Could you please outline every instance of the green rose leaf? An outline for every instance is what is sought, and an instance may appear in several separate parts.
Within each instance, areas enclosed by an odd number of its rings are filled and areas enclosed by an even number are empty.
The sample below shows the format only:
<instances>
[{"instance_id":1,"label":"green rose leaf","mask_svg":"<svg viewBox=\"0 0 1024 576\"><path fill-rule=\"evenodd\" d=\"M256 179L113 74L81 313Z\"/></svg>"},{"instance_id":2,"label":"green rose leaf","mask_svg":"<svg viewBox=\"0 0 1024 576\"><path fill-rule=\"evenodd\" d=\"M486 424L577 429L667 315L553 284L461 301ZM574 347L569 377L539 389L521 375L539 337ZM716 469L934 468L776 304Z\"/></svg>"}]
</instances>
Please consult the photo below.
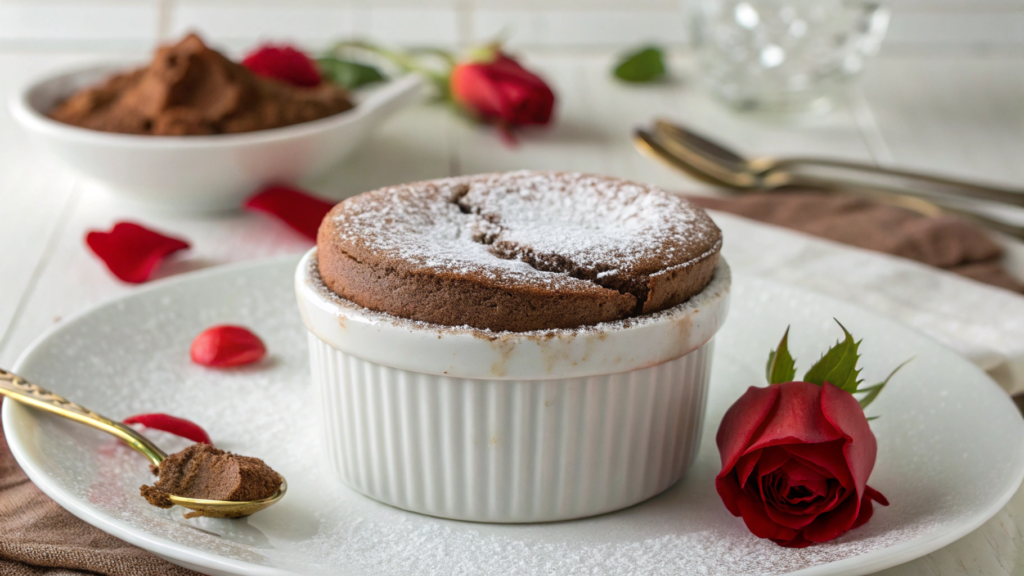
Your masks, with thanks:
<instances>
[{"instance_id":1,"label":"green rose leaf","mask_svg":"<svg viewBox=\"0 0 1024 576\"><path fill-rule=\"evenodd\" d=\"M795 361L790 354L788 350L788 335L789 329L788 326L783 336L776 349L770 352L766 368L766 376L769 384L773 384L793 381L795 377Z\"/></svg>"},{"instance_id":2,"label":"green rose leaf","mask_svg":"<svg viewBox=\"0 0 1024 576\"><path fill-rule=\"evenodd\" d=\"M836 320L844 334L844 339L832 346L804 376L802 381L822 386L826 381L851 394L862 395L858 401L862 409L871 404L897 372L913 359L908 360L895 368L882 382L861 388L862 380L857 379L861 371L857 366L860 357L859 348L861 341L856 341L843 325ZM788 349L788 340L789 326L786 330L776 349L770 352L766 368L766 377L770 385L790 382L795 379L795 362ZM866 419L870 422L878 417L874 416Z\"/></svg>"},{"instance_id":3,"label":"green rose leaf","mask_svg":"<svg viewBox=\"0 0 1024 576\"><path fill-rule=\"evenodd\" d=\"M375 67L355 62L332 57L318 58L317 63L323 77L347 89L354 89L366 85L386 80L385 76Z\"/></svg>"},{"instance_id":4,"label":"green rose leaf","mask_svg":"<svg viewBox=\"0 0 1024 576\"><path fill-rule=\"evenodd\" d=\"M860 356L858 352L860 341L855 342L852 336L840 322L836 321L842 329L845 335L844 339L833 346L808 370L803 381L821 385L826 381L841 389L851 393L856 392L859 384L858 376L861 371L856 367Z\"/></svg>"},{"instance_id":5,"label":"green rose leaf","mask_svg":"<svg viewBox=\"0 0 1024 576\"><path fill-rule=\"evenodd\" d=\"M661 48L649 46L626 54L615 67L614 74L617 78L628 82L641 83L653 82L663 77L666 72Z\"/></svg>"},{"instance_id":6,"label":"green rose leaf","mask_svg":"<svg viewBox=\"0 0 1024 576\"><path fill-rule=\"evenodd\" d=\"M857 393L867 393L859 401L862 409L871 404L893 376L902 368L910 362L913 358L907 360L898 366L881 382L867 387L857 389Z\"/></svg>"}]
</instances>

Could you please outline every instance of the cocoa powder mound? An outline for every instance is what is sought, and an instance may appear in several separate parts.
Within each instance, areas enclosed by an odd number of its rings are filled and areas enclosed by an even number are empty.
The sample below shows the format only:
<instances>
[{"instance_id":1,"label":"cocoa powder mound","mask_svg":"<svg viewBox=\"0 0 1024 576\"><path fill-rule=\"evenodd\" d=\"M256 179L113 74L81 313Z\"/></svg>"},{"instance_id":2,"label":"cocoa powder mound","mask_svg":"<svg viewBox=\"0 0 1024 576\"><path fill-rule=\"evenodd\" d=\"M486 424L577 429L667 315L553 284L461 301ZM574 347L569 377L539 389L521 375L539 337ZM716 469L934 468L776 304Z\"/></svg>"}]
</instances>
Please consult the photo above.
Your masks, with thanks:
<instances>
[{"instance_id":1,"label":"cocoa powder mound","mask_svg":"<svg viewBox=\"0 0 1024 576\"><path fill-rule=\"evenodd\" d=\"M140 489L142 496L152 505L163 508L169 508L173 505L170 495L199 499L233 501L251 501L271 497L279 491L283 481L281 476L258 458L242 456L220 450L208 444L194 444L185 449L170 455L157 466L153 467L159 478L153 486L144 485Z\"/></svg>"},{"instance_id":2,"label":"cocoa powder mound","mask_svg":"<svg viewBox=\"0 0 1024 576\"><path fill-rule=\"evenodd\" d=\"M197 35L189 35L178 43L159 48L149 66L113 76L98 86L81 89L49 113L50 118L69 124L100 131L131 134L172 136L238 133L282 127L319 119L343 112L353 107L346 90L327 81L313 87L303 87L256 75L243 66L208 48Z\"/></svg>"}]
</instances>

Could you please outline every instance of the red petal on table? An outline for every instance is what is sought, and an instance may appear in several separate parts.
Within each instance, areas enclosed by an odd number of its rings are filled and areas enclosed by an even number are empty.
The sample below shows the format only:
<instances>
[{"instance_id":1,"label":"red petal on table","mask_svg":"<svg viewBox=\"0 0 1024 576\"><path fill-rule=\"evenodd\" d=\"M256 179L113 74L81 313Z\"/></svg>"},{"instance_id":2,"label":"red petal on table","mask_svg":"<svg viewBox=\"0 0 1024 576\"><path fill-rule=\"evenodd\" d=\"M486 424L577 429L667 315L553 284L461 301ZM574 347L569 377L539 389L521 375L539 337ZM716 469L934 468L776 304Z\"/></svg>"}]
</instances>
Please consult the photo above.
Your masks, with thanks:
<instances>
[{"instance_id":1,"label":"red petal on table","mask_svg":"<svg viewBox=\"0 0 1024 576\"><path fill-rule=\"evenodd\" d=\"M315 241L320 224L334 204L315 197L301 190L284 186L270 186L247 199L244 205L247 209L259 211L272 215L302 234Z\"/></svg>"},{"instance_id":2,"label":"red petal on table","mask_svg":"<svg viewBox=\"0 0 1024 576\"><path fill-rule=\"evenodd\" d=\"M266 354L266 349L260 338L244 327L227 325L221 325L208 328L195 338L191 345L190 354L193 361L198 364L211 367L228 367L246 364L258 361Z\"/></svg>"},{"instance_id":3,"label":"red petal on table","mask_svg":"<svg viewBox=\"0 0 1024 576\"><path fill-rule=\"evenodd\" d=\"M86 244L107 266L116 277L123 281L131 283L144 283L164 259L171 254L190 247L189 243L177 238L166 236L131 222L117 222L109 232L91 231L86 235Z\"/></svg>"},{"instance_id":4,"label":"red petal on table","mask_svg":"<svg viewBox=\"0 0 1024 576\"><path fill-rule=\"evenodd\" d=\"M132 416L124 420L124 424L140 424L146 427L164 431L183 437L197 443L212 444L209 435L198 425L188 420L161 413L151 413Z\"/></svg>"},{"instance_id":5,"label":"red petal on table","mask_svg":"<svg viewBox=\"0 0 1024 576\"><path fill-rule=\"evenodd\" d=\"M298 86L313 87L320 84L321 78L314 61L304 53L291 46L265 44L246 55L242 64L256 74L272 78Z\"/></svg>"}]
</instances>

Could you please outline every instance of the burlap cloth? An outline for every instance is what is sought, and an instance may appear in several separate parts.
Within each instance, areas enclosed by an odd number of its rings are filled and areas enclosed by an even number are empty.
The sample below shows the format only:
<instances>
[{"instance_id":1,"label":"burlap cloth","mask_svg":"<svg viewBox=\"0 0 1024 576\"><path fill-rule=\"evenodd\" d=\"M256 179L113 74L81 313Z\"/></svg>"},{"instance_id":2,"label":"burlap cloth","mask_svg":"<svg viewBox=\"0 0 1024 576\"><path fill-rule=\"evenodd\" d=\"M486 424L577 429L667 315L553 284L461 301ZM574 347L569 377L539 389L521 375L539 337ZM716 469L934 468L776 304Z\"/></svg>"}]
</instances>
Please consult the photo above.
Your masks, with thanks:
<instances>
[{"instance_id":1,"label":"burlap cloth","mask_svg":"<svg viewBox=\"0 0 1024 576\"><path fill-rule=\"evenodd\" d=\"M925 218L907 211L852 198L805 192L752 194L730 199L701 197L692 199L705 207L729 212L864 248L901 256L954 271L978 280L1019 292L1023 287L999 265L1000 247L978 228L957 218ZM16 463L0 430L0 576L94 574L117 576L166 576L193 575L197 573L170 564L147 552L117 539L85 523L64 510L35 487Z\"/></svg>"}]
</instances>

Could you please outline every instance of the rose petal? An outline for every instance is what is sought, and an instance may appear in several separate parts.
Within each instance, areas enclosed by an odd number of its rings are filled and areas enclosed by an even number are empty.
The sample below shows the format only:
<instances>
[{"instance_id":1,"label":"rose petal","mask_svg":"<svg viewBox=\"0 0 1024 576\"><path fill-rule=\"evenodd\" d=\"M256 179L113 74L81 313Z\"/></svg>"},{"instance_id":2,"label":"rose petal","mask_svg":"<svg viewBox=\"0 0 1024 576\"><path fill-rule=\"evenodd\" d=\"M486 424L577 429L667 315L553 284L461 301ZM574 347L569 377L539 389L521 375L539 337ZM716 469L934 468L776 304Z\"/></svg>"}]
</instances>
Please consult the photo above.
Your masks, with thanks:
<instances>
[{"instance_id":1,"label":"rose petal","mask_svg":"<svg viewBox=\"0 0 1024 576\"><path fill-rule=\"evenodd\" d=\"M858 499L862 498L865 487L874 465L877 451L877 443L859 403L853 395L826 382L822 387L821 402L821 411L827 420L848 440L843 449L848 467L856 486Z\"/></svg>"},{"instance_id":2,"label":"rose petal","mask_svg":"<svg viewBox=\"0 0 1024 576\"><path fill-rule=\"evenodd\" d=\"M273 216L315 242L320 224L328 212L333 208L334 204L315 197L299 189L283 186L270 186L247 199L244 205L247 209L259 211Z\"/></svg>"},{"instance_id":3,"label":"rose petal","mask_svg":"<svg viewBox=\"0 0 1024 576\"><path fill-rule=\"evenodd\" d=\"M131 222L117 222L109 232L91 231L86 235L86 244L106 265L111 272L120 280L131 283L141 283L147 280L162 261L172 253L189 248L189 243L177 238L166 236Z\"/></svg>"},{"instance_id":4,"label":"rose petal","mask_svg":"<svg viewBox=\"0 0 1024 576\"><path fill-rule=\"evenodd\" d=\"M751 387L727 410L717 432L716 442L720 452L722 467L718 477L722 477L730 472L744 452L750 441L775 404L779 396L779 386Z\"/></svg>"},{"instance_id":5,"label":"rose petal","mask_svg":"<svg viewBox=\"0 0 1024 576\"><path fill-rule=\"evenodd\" d=\"M841 439L830 442L817 444L791 444L781 447L795 457L800 459L809 465L821 468L824 473L837 479L843 486L852 491L856 488L848 466L844 450L846 439Z\"/></svg>"},{"instance_id":6,"label":"rose petal","mask_svg":"<svg viewBox=\"0 0 1024 576\"><path fill-rule=\"evenodd\" d=\"M812 500L802 504L790 504L788 501L780 500L774 503L782 511L807 515L814 516L830 511L837 507L840 502L844 501L847 496L854 493L854 489L845 487L832 477L826 482L827 490L820 498ZM806 461L800 463L807 465Z\"/></svg>"},{"instance_id":7,"label":"rose petal","mask_svg":"<svg viewBox=\"0 0 1024 576\"><path fill-rule=\"evenodd\" d=\"M507 121L511 120L512 114L497 84L492 78L483 64L457 65L452 71L450 81L452 93L458 103L465 109L480 116L483 120L501 119Z\"/></svg>"},{"instance_id":8,"label":"rose petal","mask_svg":"<svg viewBox=\"0 0 1024 576\"><path fill-rule=\"evenodd\" d=\"M742 486L746 484L751 473L757 465L763 451L759 451L742 456L739 460L734 468L739 484Z\"/></svg>"},{"instance_id":9,"label":"rose petal","mask_svg":"<svg viewBox=\"0 0 1024 576\"><path fill-rule=\"evenodd\" d=\"M810 444L826 442L843 437L822 414L821 405L822 387L807 382L790 382L779 385L773 385L768 388L779 388L779 397L774 411L765 421L760 432L750 443L746 453L770 446L784 444Z\"/></svg>"},{"instance_id":10,"label":"rose petal","mask_svg":"<svg viewBox=\"0 0 1024 576\"><path fill-rule=\"evenodd\" d=\"M888 506L889 504L886 498L880 493L868 486L865 490L864 496L857 518L851 526L851 530L860 526L868 522L873 515L873 507L872 500L876 501L884 506Z\"/></svg>"},{"instance_id":11,"label":"rose petal","mask_svg":"<svg viewBox=\"0 0 1024 576\"><path fill-rule=\"evenodd\" d=\"M850 525L849 530L852 530L865 524L873 517L873 505L870 498L864 498L860 505L857 516L852 524Z\"/></svg>"},{"instance_id":12,"label":"rose petal","mask_svg":"<svg viewBox=\"0 0 1024 576\"><path fill-rule=\"evenodd\" d=\"M762 455L758 462L757 471L757 476L762 477L771 473L785 464L791 459L791 455L784 450L771 447L767 449L759 451Z\"/></svg>"},{"instance_id":13,"label":"rose petal","mask_svg":"<svg viewBox=\"0 0 1024 576\"><path fill-rule=\"evenodd\" d=\"M161 413L138 414L122 421L126 424L139 424L143 426L171 433L185 438L197 443L212 444L209 435L200 426L189 420Z\"/></svg>"},{"instance_id":14,"label":"rose petal","mask_svg":"<svg viewBox=\"0 0 1024 576\"><path fill-rule=\"evenodd\" d=\"M780 525L772 520L766 512L763 503L744 493L737 502L742 517L749 530L755 535L761 538L785 540L792 540L800 531Z\"/></svg>"},{"instance_id":15,"label":"rose petal","mask_svg":"<svg viewBox=\"0 0 1024 576\"><path fill-rule=\"evenodd\" d=\"M889 502L881 493L874 489L869 486L866 486L865 491L864 498L873 500L879 503L884 506L889 506Z\"/></svg>"},{"instance_id":16,"label":"rose petal","mask_svg":"<svg viewBox=\"0 0 1024 576\"><path fill-rule=\"evenodd\" d=\"M193 340L190 351L193 362L202 365L212 367L231 367L255 362L261 359L266 353L266 349L260 338L244 327L228 325L221 325L206 329Z\"/></svg>"},{"instance_id":17,"label":"rose petal","mask_svg":"<svg viewBox=\"0 0 1024 576\"><path fill-rule=\"evenodd\" d=\"M782 466L782 470L791 484L796 484L803 485L818 482L823 482L831 478L831 475L823 474L811 467L807 466L798 460L794 459L790 459Z\"/></svg>"},{"instance_id":18,"label":"rose petal","mask_svg":"<svg viewBox=\"0 0 1024 576\"><path fill-rule=\"evenodd\" d=\"M741 513L737 503L741 497L744 497L743 491L738 483L734 473L730 473L724 476L717 477L715 481L716 489L727 509L735 516L740 516Z\"/></svg>"},{"instance_id":19,"label":"rose petal","mask_svg":"<svg viewBox=\"0 0 1024 576\"><path fill-rule=\"evenodd\" d=\"M834 509L817 516L815 520L803 529L803 536L813 542L826 542L834 539L849 530L857 517L861 506L855 493L847 491L847 496Z\"/></svg>"},{"instance_id":20,"label":"rose petal","mask_svg":"<svg viewBox=\"0 0 1024 576\"><path fill-rule=\"evenodd\" d=\"M775 523L792 529L799 530L813 521L815 516L802 513L800 509L786 510L782 509L779 495L767 493L766 488L765 478L767 474L771 478L773 473L780 472L790 460L789 454L782 450L769 450L762 451L762 457L759 462L757 473L759 477L758 486L758 495L763 505L765 513ZM785 478L784 473L779 476Z\"/></svg>"},{"instance_id":21,"label":"rose petal","mask_svg":"<svg viewBox=\"0 0 1024 576\"><path fill-rule=\"evenodd\" d=\"M247 54L241 63L257 75L272 78L298 86L311 87L319 85L321 81L321 77L314 61L304 53L291 46L265 44Z\"/></svg>"},{"instance_id":22,"label":"rose petal","mask_svg":"<svg viewBox=\"0 0 1024 576\"><path fill-rule=\"evenodd\" d=\"M813 522L817 517L813 514L803 514L784 511L773 505L765 501L764 511L771 520L778 525L797 530L801 529Z\"/></svg>"},{"instance_id":23,"label":"rose petal","mask_svg":"<svg viewBox=\"0 0 1024 576\"><path fill-rule=\"evenodd\" d=\"M777 478L778 490L778 505L792 507L791 513L804 513L829 494L830 484L839 485L834 478L824 476L797 460L793 459L788 462L776 473L771 476Z\"/></svg>"},{"instance_id":24,"label":"rose petal","mask_svg":"<svg viewBox=\"0 0 1024 576\"><path fill-rule=\"evenodd\" d=\"M802 533L798 533L793 539L785 540L773 539L773 542L783 547L796 548L804 548L815 544L803 537Z\"/></svg>"}]
</instances>

